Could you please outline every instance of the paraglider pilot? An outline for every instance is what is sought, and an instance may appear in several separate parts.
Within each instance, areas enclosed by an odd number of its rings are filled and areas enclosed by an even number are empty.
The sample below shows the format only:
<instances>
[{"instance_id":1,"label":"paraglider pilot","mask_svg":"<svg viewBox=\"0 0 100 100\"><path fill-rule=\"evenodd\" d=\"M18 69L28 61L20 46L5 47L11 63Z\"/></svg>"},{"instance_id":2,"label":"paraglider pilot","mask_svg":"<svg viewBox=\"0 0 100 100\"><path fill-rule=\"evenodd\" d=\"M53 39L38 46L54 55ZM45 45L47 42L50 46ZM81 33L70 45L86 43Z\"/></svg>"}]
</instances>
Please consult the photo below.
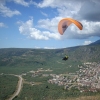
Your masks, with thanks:
<instances>
[{"instance_id":1,"label":"paraglider pilot","mask_svg":"<svg viewBox=\"0 0 100 100\"><path fill-rule=\"evenodd\" d=\"M65 58L64 56L62 60L66 60L64 61L68 60L68 56L65 56Z\"/></svg>"}]
</instances>

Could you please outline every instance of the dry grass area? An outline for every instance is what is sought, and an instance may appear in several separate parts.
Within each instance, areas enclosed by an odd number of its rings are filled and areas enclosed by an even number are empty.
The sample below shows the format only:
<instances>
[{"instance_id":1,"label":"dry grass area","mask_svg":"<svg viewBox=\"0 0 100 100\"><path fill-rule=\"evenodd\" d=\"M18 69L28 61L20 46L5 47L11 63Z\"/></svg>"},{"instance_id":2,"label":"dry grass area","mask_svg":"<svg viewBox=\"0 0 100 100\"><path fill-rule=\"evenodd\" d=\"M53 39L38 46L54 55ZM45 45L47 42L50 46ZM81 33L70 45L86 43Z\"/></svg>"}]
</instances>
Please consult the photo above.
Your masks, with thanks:
<instances>
[{"instance_id":1,"label":"dry grass area","mask_svg":"<svg viewBox=\"0 0 100 100\"><path fill-rule=\"evenodd\" d=\"M29 82L24 80L24 82L22 83L28 84L32 86L35 85L39 85L44 83L40 82Z\"/></svg>"}]
</instances>

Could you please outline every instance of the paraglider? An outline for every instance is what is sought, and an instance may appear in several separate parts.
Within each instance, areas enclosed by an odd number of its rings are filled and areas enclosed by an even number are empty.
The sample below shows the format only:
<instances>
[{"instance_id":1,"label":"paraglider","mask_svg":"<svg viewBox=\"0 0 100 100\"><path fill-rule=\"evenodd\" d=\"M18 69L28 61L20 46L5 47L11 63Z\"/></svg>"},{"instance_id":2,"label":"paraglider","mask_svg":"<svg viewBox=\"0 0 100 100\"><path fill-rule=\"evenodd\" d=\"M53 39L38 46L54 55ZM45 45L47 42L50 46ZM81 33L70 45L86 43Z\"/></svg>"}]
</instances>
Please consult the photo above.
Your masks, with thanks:
<instances>
[{"instance_id":1,"label":"paraglider","mask_svg":"<svg viewBox=\"0 0 100 100\"><path fill-rule=\"evenodd\" d=\"M62 60L66 60L64 61L68 60L68 56L65 56L65 58L64 56Z\"/></svg>"},{"instance_id":2,"label":"paraglider","mask_svg":"<svg viewBox=\"0 0 100 100\"><path fill-rule=\"evenodd\" d=\"M68 27L69 25L73 23L74 24L81 30L83 29L83 25L78 21L74 19L70 18L64 18L61 20L60 21L58 24L58 30L61 35L63 35L65 31Z\"/></svg>"}]
</instances>

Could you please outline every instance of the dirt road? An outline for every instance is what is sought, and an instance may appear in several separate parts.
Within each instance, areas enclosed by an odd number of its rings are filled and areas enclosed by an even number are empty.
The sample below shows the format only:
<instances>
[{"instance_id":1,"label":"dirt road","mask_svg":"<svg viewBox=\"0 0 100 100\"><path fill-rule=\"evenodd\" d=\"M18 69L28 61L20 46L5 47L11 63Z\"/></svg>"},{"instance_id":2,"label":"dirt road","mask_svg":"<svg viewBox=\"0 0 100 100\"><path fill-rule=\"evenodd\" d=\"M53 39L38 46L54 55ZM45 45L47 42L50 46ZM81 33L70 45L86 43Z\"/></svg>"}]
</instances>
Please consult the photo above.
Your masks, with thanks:
<instances>
[{"instance_id":1,"label":"dirt road","mask_svg":"<svg viewBox=\"0 0 100 100\"><path fill-rule=\"evenodd\" d=\"M22 77L19 75L13 75L15 76L19 78L19 79L18 83L17 88L13 95L8 99L6 100L11 100L17 96L20 92L22 87L23 81Z\"/></svg>"}]
</instances>

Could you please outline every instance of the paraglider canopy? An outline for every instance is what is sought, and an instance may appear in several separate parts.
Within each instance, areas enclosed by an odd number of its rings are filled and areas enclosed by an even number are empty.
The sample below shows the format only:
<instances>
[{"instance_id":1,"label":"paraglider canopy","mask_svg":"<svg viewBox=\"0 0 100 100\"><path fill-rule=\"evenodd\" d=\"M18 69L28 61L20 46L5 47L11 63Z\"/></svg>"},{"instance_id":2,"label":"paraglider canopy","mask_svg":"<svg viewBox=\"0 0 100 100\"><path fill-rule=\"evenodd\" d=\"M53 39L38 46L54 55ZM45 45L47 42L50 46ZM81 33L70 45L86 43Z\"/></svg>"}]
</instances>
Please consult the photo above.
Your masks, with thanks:
<instances>
[{"instance_id":1,"label":"paraglider canopy","mask_svg":"<svg viewBox=\"0 0 100 100\"><path fill-rule=\"evenodd\" d=\"M73 23L81 30L83 29L83 25L78 21L71 18L64 18L61 20L60 21L58 24L58 30L61 35L63 35L68 26Z\"/></svg>"},{"instance_id":2,"label":"paraglider canopy","mask_svg":"<svg viewBox=\"0 0 100 100\"><path fill-rule=\"evenodd\" d=\"M62 60L66 60L64 61L68 60L68 56L65 56L65 58L64 56Z\"/></svg>"}]
</instances>

